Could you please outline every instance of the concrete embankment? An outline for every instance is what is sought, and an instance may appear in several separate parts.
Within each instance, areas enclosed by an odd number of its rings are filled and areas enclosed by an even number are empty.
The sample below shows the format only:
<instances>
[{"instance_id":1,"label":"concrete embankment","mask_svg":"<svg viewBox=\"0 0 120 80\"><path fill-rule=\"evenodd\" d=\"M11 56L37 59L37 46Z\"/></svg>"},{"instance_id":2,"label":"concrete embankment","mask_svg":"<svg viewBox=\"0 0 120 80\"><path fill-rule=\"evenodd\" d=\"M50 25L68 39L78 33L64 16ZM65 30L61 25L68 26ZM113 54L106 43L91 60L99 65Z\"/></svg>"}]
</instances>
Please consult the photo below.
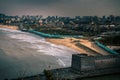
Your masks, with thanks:
<instances>
[{"instance_id":1,"label":"concrete embankment","mask_svg":"<svg viewBox=\"0 0 120 80\"><path fill-rule=\"evenodd\" d=\"M100 56L102 54L97 52L96 51L89 48L79 43L76 43L76 47L77 45L78 47L83 49L91 55L98 56Z\"/></svg>"},{"instance_id":2,"label":"concrete embankment","mask_svg":"<svg viewBox=\"0 0 120 80\"><path fill-rule=\"evenodd\" d=\"M96 44L103 49L108 52L114 55L118 54L120 54L115 51L110 49L104 45L97 41L95 41Z\"/></svg>"},{"instance_id":3,"label":"concrete embankment","mask_svg":"<svg viewBox=\"0 0 120 80\"><path fill-rule=\"evenodd\" d=\"M44 33L32 30L28 30L28 32L36 34L47 38L74 38L72 37L79 38L84 36L72 35L61 35L49 34Z\"/></svg>"}]
</instances>

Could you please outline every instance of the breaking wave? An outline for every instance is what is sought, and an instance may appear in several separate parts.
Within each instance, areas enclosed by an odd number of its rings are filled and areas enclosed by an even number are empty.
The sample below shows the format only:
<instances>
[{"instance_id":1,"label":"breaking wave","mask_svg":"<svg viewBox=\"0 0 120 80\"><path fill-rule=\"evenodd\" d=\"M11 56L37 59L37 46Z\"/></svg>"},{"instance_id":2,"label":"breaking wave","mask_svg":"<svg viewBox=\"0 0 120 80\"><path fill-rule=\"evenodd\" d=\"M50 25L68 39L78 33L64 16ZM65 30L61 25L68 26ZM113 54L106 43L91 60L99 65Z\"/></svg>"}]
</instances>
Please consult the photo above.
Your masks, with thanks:
<instances>
[{"instance_id":1,"label":"breaking wave","mask_svg":"<svg viewBox=\"0 0 120 80\"><path fill-rule=\"evenodd\" d=\"M42 37L31 33L23 32L18 30L14 30L1 28L0 29L1 30L9 37L13 39L16 39L17 41L29 43L31 45L26 46L33 49L34 49L39 53L44 55L53 56L55 59L57 64L58 62L59 66L64 67L69 67L71 64L71 60L72 54L74 54L78 53L78 52L74 50L64 46L60 45L56 45L46 41L45 38ZM31 62L25 62L27 63L26 64L23 64L22 63L23 67L26 67L26 65L27 64L27 65L33 65L29 63ZM39 60L39 56L38 55L40 54L36 54L36 57L37 55ZM41 66L43 65L38 65ZM35 55L34 53L33 55ZM39 70L39 67L38 68Z\"/></svg>"}]
</instances>

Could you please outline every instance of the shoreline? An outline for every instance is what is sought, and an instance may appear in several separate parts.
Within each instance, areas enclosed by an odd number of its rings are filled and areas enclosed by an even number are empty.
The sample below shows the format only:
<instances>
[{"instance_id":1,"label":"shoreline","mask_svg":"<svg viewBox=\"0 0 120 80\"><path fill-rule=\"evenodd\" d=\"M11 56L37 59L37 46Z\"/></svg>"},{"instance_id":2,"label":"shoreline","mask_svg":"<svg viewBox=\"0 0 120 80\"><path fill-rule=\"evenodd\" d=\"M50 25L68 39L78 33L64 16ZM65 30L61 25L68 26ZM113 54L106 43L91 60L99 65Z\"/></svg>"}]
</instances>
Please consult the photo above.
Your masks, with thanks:
<instances>
[{"instance_id":1,"label":"shoreline","mask_svg":"<svg viewBox=\"0 0 120 80\"><path fill-rule=\"evenodd\" d=\"M81 54L85 54L95 56L93 54L88 52L87 50L80 47L79 45L79 48L76 44L80 43L81 44L93 50L98 51L93 48L92 47L92 42L91 42L88 40L81 39L71 38L64 38L60 39L52 38L46 38L46 41L50 42L57 45L62 45L75 50L79 52Z\"/></svg>"},{"instance_id":2,"label":"shoreline","mask_svg":"<svg viewBox=\"0 0 120 80\"><path fill-rule=\"evenodd\" d=\"M82 54L86 54L90 56L90 55L93 56L98 55L96 54L91 53L93 52L88 52L90 51L86 49L89 48L89 49L94 51L98 53L100 55L109 55L109 53L96 45L94 42L84 39L68 38L64 38L60 39L61 38L57 39L59 38L45 38L46 40L47 41L57 45L62 45L68 47L77 51ZM78 46L75 44L80 44L86 47L88 48L82 48L82 46Z\"/></svg>"},{"instance_id":3,"label":"shoreline","mask_svg":"<svg viewBox=\"0 0 120 80\"><path fill-rule=\"evenodd\" d=\"M58 38L60 39L56 38L45 38L45 40L51 43L58 45L62 45L75 50L81 53L86 53L86 51L76 46L76 44L77 40L76 42L74 38L60 38L62 39ZM79 41L78 40L78 42L79 42Z\"/></svg>"},{"instance_id":4,"label":"shoreline","mask_svg":"<svg viewBox=\"0 0 120 80\"><path fill-rule=\"evenodd\" d=\"M72 49L77 50L81 53L83 53L87 50L80 48L82 47L77 47L76 44L79 43L85 45L89 47L91 47L90 49L92 49L92 46L93 45L92 41L87 40L83 39L69 38L57 39L59 38L45 38L46 41L57 45L60 45L67 46L61 49L53 47L49 45L44 45L47 47L39 50L41 50L41 52L35 51L37 50L35 47L35 49L29 46L35 46L30 44L32 43L27 42L27 43L23 41L19 41L13 38L8 38L10 37L3 35L5 34L1 34L0 44L1 49L5 52L4 56L0 56L4 58L0 58L1 64L4 60L6 64L2 64L0 65L6 66L6 65L10 67L11 68L5 68L0 74L6 75L5 76L6 79L7 77L12 79L13 78L29 76L34 75L40 73L42 73L44 69L48 69L50 64L50 69L59 68L64 67L63 63L61 66L62 61L61 63L61 59L65 64L70 65L71 60L71 56L72 54L76 54L77 53L73 51L69 49L68 49L64 51L65 48L67 47ZM56 56L47 55L47 54L52 53L54 53L50 51L54 51L55 49L55 52L60 52L59 53L55 53L58 55ZM17 73L22 74L23 71L27 74L23 76L17 75ZM91 53L90 52L86 52L85 54L91 55ZM37 44L41 43L40 47L41 45L42 47L42 42L39 42L35 44ZM29 72L29 71L33 72L32 74L30 73ZM45 55L43 51L45 51L46 54ZM60 55L58 54L63 55L59 57L58 56ZM22 36L20 37L23 37L23 34L21 34ZM0 76L3 77L4 79L4 76ZM20 36L15 36L18 37ZM26 36L25 39L27 38ZM26 69L25 71L23 70ZM18 72L21 71L22 71L22 72ZM1 29L1 25L0 27ZM8 25L7 27L9 27ZM24 44L24 48L23 46ZM6 56L7 54L7 58ZM30 35L31 37L31 34ZM5 45L6 44L8 45ZM83 52L82 51L83 49ZM62 52L63 51L65 52ZM33 66L34 65L36 66Z\"/></svg>"},{"instance_id":5,"label":"shoreline","mask_svg":"<svg viewBox=\"0 0 120 80\"><path fill-rule=\"evenodd\" d=\"M62 39L58 38L60 39L56 38L45 38L45 40L51 43L58 45L62 45L75 50L81 53L86 53L86 51L80 48L75 45L75 42L72 42L72 38L64 38ZM18 27L16 26L12 26L4 25L0 25L0 28L6 28L16 30L18 30ZM60 41L60 42L59 43L59 41Z\"/></svg>"},{"instance_id":6,"label":"shoreline","mask_svg":"<svg viewBox=\"0 0 120 80\"><path fill-rule=\"evenodd\" d=\"M40 37L36 36L38 35L33 35L29 33L24 33L15 31L15 33L12 29L12 32L10 32L11 30L6 31L7 29L4 31L5 30L0 30L0 32L3 34L0 34L0 37L3 37L0 40L0 50L1 54L0 59L1 64L0 65L1 66L0 68L2 71L0 73L1 74L0 77L2 80L6 78L9 79L28 76L39 74L41 73L46 69L53 69L67 67L71 65L71 56L72 54L76 54L76 51L75 51L63 46L52 45L52 43L49 43L44 40L40 40ZM22 73L25 73L25 75L22 75ZM34 37L31 37L32 36Z\"/></svg>"},{"instance_id":7,"label":"shoreline","mask_svg":"<svg viewBox=\"0 0 120 80\"><path fill-rule=\"evenodd\" d=\"M80 53L95 56L88 51L86 50L88 49L84 49L82 48L77 46L76 44L79 43L83 45L84 46L88 47L88 48L97 52L101 54L99 55L106 55L110 54L105 51L101 49L97 46L96 45L94 42L90 41L87 39L83 39L79 38L81 39L73 38L45 38L46 41L57 45L62 45L77 51ZM10 26L4 25L0 25L0 28L6 28L16 30L18 30L18 27L16 26Z\"/></svg>"}]
</instances>

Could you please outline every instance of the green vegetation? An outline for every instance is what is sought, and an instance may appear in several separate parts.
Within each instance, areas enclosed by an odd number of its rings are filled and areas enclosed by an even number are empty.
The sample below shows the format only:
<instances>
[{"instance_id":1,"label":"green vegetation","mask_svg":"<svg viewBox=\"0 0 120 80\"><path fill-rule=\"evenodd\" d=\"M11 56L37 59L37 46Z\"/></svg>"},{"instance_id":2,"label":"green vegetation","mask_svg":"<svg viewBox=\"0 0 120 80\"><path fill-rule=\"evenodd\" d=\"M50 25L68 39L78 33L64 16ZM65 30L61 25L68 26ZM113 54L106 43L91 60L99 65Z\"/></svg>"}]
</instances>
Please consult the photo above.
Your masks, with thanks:
<instances>
[{"instance_id":1,"label":"green vegetation","mask_svg":"<svg viewBox=\"0 0 120 80\"><path fill-rule=\"evenodd\" d=\"M78 31L66 28L59 27L55 27L51 26L53 27L49 26L44 26L30 25L23 25L24 27L24 29L29 30L30 29L40 32L47 34L61 35L82 35L88 37L93 36L97 33L93 32L95 33L91 32L88 32Z\"/></svg>"},{"instance_id":2,"label":"green vegetation","mask_svg":"<svg viewBox=\"0 0 120 80\"><path fill-rule=\"evenodd\" d=\"M34 30L41 32L49 34L53 34L66 35L81 35L81 33L73 30L64 29L64 28L50 27L45 26L41 26L37 28Z\"/></svg>"}]
</instances>

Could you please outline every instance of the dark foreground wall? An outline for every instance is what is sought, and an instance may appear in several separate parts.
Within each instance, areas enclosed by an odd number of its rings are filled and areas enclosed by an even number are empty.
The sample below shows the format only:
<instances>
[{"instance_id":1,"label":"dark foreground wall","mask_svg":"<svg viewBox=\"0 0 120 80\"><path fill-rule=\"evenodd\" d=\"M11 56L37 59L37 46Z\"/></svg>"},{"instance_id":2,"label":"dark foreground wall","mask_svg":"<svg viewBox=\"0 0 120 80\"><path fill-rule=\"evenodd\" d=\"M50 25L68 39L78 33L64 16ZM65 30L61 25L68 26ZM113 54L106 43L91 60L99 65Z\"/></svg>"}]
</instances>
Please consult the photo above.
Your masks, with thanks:
<instances>
[{"instance_id":1,"label":"dark foreground wall","mask_svg":"<svg viewBox=\"0 0 120 80\"><path fill-rule=\"evenodd\" d=\"M120 73L120 55L113 55L97 56L88 56L85 54L73 54L72 57L72 63L71 67L58 69L52 70L51 71L53 75L54 80L60 79L64 79L68 80L66 79L75 80L80 80L87 77L103 76L104 74L104 76L110 74L116 74Z\"/></svg>"},{"instance_id":2,"label":"dark foreground wall","mask_svg":"<svg viewBox=\"0 0 120 80\"><path fill-rule=\"evenodd\" d=\"M73 54L72 57L72 66L71 64L72 71L74 71L78 73L86 73L87 71L87 75L89 73L93 73L89 75L96 75L97 74L98 75L107 74L111 73L109 74L113 73L117 73L120 72L120 55L112 55L98 56L90 56L78 54Z\"/></svg>"}]
</instances>

